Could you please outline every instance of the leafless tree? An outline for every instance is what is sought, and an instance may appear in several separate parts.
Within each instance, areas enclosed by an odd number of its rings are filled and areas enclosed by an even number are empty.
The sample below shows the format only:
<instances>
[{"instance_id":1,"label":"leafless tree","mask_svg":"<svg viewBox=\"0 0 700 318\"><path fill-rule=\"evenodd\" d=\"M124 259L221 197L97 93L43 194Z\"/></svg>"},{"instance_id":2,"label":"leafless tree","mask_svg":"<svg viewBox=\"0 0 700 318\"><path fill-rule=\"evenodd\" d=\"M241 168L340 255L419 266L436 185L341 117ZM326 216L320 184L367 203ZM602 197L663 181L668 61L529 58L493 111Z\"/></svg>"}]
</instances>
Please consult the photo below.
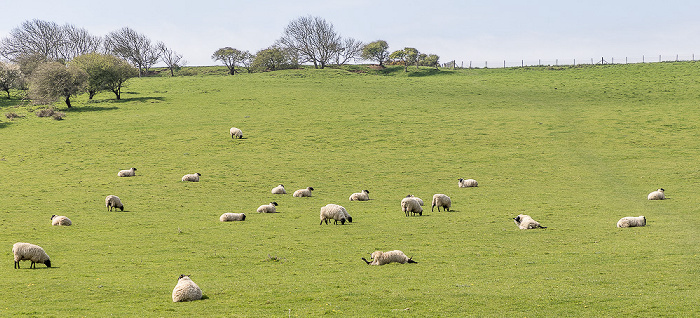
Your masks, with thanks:
<instances>
[{"instance_id":1,"label":"leafless tree","mask_svg":"<svg viewBox=\"0 0 700 318\"><path fill-rule=\"evenodd\" d=\"M61 50L66 44L66 40L62 28L56 23L36 19L23 22L21 26L11 30L9 36L0 40L0 55L12 61L15 61L22 56L40 55L49 60L57 60L62 59Z\"/></svg>"},{"instance_id":2,"label":"leafless tree","mask_svg":"<svg viewBox=\"0 0 700 318\"><path fill-rule=\"evenodd\" d=\"M157 63L160 58L160 54L156 47L152 46L149 38L127 27L125 27L119 30L111 32L105 37L105 47L107 51L130 62L139 69L139 76L148 71L153 64Z\"/></svg>"},{"instance_id":3,"label":"leafless tree","mask_svg":"<svg viewBox=\"0 0 700 318\"><path fill-rule=\"evenodd\" d=\"M174 70L182 66L180 62L181 62L183 56L179 54L173 50L169 48L162 42L158 42L156 46L160 53L161 59L166 65L169 69L171 73L171 76L174 76Z\"/></svg>"},{"instance_id":4,"label":"leafless tree","mask_svg":"<svg viewBox=\"0 0 700 318\"><path fill-rule=\"evenodd\" d=\"M63 46L61 54L64 61L69 61L78 56L98 52L102 45L102 41L101 37L91 35L88 31L83 28L78 28L72 25L68 24L63 27L63 32L66 44Z\"/></svg>"},{"instance_id":5,"label":"leafless tree","mask_svg":"<svg viewBox=\"0 0 700 318\"><path fill-rule=\"evenodd\" d=\"M278 40L278 44L287 49L294 51L297 56L299 56L301 62L312 62L316 68L324 68L334 56L342 47L341 37L335 31L333 25L322 18L307 16L291 21L285 29L282 37Z\"/></svg>"},{"instance_id":6,"label":"leafless tree","mask_svg":"<svg viewBox=\"0 0 700 318\"><path fill-rule=\"evenodd\" d=\"M359 58L363 51L365 44L360 41L356 40L352 38L344 38L341 49L335 52L334 57L336 65L340 66L346 64L349 60Z\"/></svg>"}]
</instances>

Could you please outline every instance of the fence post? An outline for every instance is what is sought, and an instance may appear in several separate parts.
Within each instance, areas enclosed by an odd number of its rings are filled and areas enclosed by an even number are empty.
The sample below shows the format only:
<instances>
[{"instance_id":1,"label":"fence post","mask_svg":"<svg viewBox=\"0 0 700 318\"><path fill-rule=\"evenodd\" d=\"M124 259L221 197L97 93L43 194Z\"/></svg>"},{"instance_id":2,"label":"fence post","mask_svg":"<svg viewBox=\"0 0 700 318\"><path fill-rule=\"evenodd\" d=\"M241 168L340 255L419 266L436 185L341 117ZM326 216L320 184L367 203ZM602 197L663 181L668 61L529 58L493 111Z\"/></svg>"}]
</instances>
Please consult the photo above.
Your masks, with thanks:
<instances>
[{"instance_id":1,"label":"fence post","mask_svg":"<svg viewBox=\"0 0 700 318\"><path fill-rule=\"evenodd\" d=\"M663 56L659 55L659 62L662 62L662 57Z\"/></svg>"},{"instance_id":2,"label":"fence post","mask_svg":"<svg viewBox=\"0 0 700 318\"><path fill-rule=\"evenodd\" d=\"M574 59L573 61L573 65L575 68L576 64L576 59Z\"/></svg>"},{"instance_id":3,"label":"fence post","mask_svg":"<svg viewBox=\"0 0 700 318\"><path fill-rule=\"evenodd\" d=\"M521 67L524 67L524 60L521 60Z\"/></svg>"},{"instance_id":4,"label":"fence post","mask_svg":"<svg viewBox=\"0 0 700 318\"><path fill-rule=\"evenodd\" d=\"M643 56L642 63L645 63L645 57L643 54L642 58Z\"/></svg>"},{"instance_id":5,"label":"fence post","mask_svg":"<svg viewBox=\"0 0 700 318\"><path fill-rule=\"evenodd\" d=\"M506 62L504 59L503 67L505 70L506 66Z\"/></svg>"}]
</instances>

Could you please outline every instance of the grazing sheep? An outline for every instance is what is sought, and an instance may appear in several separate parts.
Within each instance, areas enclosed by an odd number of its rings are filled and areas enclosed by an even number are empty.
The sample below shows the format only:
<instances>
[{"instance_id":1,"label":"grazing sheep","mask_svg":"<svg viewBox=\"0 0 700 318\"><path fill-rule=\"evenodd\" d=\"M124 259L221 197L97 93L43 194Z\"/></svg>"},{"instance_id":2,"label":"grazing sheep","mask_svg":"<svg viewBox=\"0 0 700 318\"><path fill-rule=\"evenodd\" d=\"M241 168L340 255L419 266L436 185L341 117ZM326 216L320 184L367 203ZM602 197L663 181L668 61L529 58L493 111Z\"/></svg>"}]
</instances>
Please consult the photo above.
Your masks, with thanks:
<instances>
[{"instance_id":1,"label":"grazing sheep","mask_svg":"<svg viewBox=\"0 0 700 318\"><path fill-rule=\"evenodd\" d=\"M449 213L451 205L451 200L447 195L443 194L435 194L433 197L431 211L433 211L434 207L438 206L438 211L440 211L440 207L443 207L443 210L448 211Z\"/></svg>"},{"instance_id":2,"label":"grazing sheep","mask_svg":"<svg viewBox=\"0 0 700 318\"><path fill-rule=\"evenodd\" d=\"M394 250L392 251L384 252L380 251L376 251L371 253L371 257L372 261L367 261L363 256L362 260L366 262L369 265L383 265L395 262L402 264L411 263L418 263L411 258L407 257L402 251L398 250Z\"/></svg>"},{"instance_id":3,"label":"grazing sheep","mask_svg":"<svg viewBox=\"0 0 700 318\"><path fill-rule=\"evenodd\" d=\"M240 221L244 221L246 217L247 216L243 213L225 213L220 216L220 220L221 222Z\"/></svg>"},{"instance_id":4,"label":"grazing sheep","mask_svg":"<svg viewBox=\"0 0 700 318\"><path fill-rule=\"evenodd\" d=\"M119 197L118 197L114 195L109 195L105 198L105 202L107 209L108 207L108 211L112 211L113 207L115 209L119 208L122 211L124 211L124 207Z\"/></svg>"},{"instance_id":5,"label":"grazing sheep","mask_svg":"<svg viewBox=\"0 0 700 318\"><path fill-rule=\"evenodd\" d=\"M409 197L413 198L418 201L418 202L420 206L424 206L424 204L423 200L413 195L410 194L406 196Z\"/></svg>"},{"instance_id":6,"label":"grazing sheep","mask_svg":"<svg viewBox=\"0 0 700 318\"><path fill-rule=\"evenodd\" d=\"M321 219L320 225L324 223L324 220L327 225L329 220L334 220L336 225L340 221L342 226L347 221L352 223L352 219L345 208L339 205L335 204L328 204L320 209L320 221Z\"/></svg>"},{"instance_id":7,"label":"grazing sheep","mask_svg":"<svg viewBox=\"0 0 700 318\"><path fill-rule=\"evenodd\" d=\"M281 184L279 184L279 185L271 190L271 193L274 194L286 194L286 191L283 185Z\"/></svg>"},{"instance_id":8,"label":"grazing sheep","mask_svg":"<svg viewBox=\"0 0 700 318\"><path fill-rule=\"evenodd\" d=\"M232 127L230 130L230 134L232 139L236 138L241 139L243 138L243 135L241 130L235 127Z\"/></svg>"},{"instance_id":9,"label":"grazing sheep","mask_svg":"<svg viewBox=\"0 0 700 318\"><path fill-rule=\"evenodd\" d=\"M617 223L617 227L621 228L630 227L638 227L645 226L646 224L646 219L643 215L638 217L624 217L620 219Z\"/></svg>"},{"instance_id":10,"label":"grazing sheep","mask_svg":"<svg viewBox=\"0 0 700 318\"><path fill-rule=\"evenodd\" d=\"M478 187L478 183L476 180L472 179L464 179L460 178L459 180L458 178L458 185L460 188L473 187Z\"/></svg>"},{"instance_id":11,"label":"grazing sheep","mask_svg":"<svg viewBox=\"0 0 700 318\"><path fill-rule=\"evenodd\" d=\"M127 170L122 170L118 172L118 177L130 177L135 176L135 171L138 169L131 167L133 168L131 168Z\"/></svg>"},{"instance_id":12,"label":"grazing sheep","mask_svg":"<svg viewBox=\"0 0 700 318\"><path fill-rule=\"evenodd\" d=\"M664 200L665 198L664 190L663 188L659 188L659 189L648 194L648 200Z\"/></svg>"},{"instance_id":13,"label":"grazing sheep","mask_svg":"<svg viewBox=\"0 0 700 318\"><path fill-rule=\"evenodd\" d=\"M369 199L369 195L368 197L369 191L367 190L362 190L362 192L360 193L354 193L349 197L349 201L368 201Z\"/></svg>"},{"instance_id":14,"label":"grazing sheep","mask_svg":"<svg viewBox=\"0 0 700 318\"><path fill-rule=\"evenodd\" d=\"M521 214L514 218L515 225L516 224L521 229L530 229L543 228L547 228L542 226L541 227L540 223L531 218L529 215L525 215Z\"/></svg>"},{"instance_id":15,"label":"grazing sheep","mask_svg":"<svg viewBox=\"0 0 700 318\"><path fill-rule=\"evenodd\" d=\"M30 268L36 268L36 263L42 263L50 268L51 266L50 258L41 247L33 244L27 243L18 242L13 245L12 251L14 255L14 268L19 270L20 266L19 261L27 260L31 260Z\"/></svg>"},{"instance_id":16,"label":"grazing sheep","mask_svg":"<svg viewBox=\"0 0 700 318\"><path fill-rule=\"evenodd\" d=\"M180 275L178 279L178 283L173 290L172 295L173 302L182 302L198 300L202 299L202 292L198 285L192 281L188 275Z\"/></svg>"},{"instance_id":17,"label":"grazing sheep","mask_svg":"<svg viewBox=\"0 0 700 318\"><path fill-rule=\"evenodd\" d=\"M197 173L193 174L188 174L183 176L181 180L183 181L198 182L199 182L199 178L201 175L200 173Z\"/></svg>"},{"instance_id":18,"label":"grazing sheep","mask_svg":"<svg viewBox=\"0 0 700 318\"><path fill-rule=\"evenodd\" d=\"M402 210L408 218L409 212L412 214L418 213L421 217L422 215L423 208L422 208L418 198L409 195L401 200L401 206Z\"/></svg>"},{"instance_id":19,"label":"grazing sheep","mask_svg":"<svg viewBox=\"0 0 700 318\"><path fill-rule=\"evenodd\" d=\"M52 215L51 219L52 221L52 225L55 226L71 226L72 224L71 220L65 216Z\"/></svg>"},{"instance_id":20,"label":"grazing sheep","mask_svg":"<svg viewBox=\"0 0 700 318\"><path fill-rule=\"evenodd\" d=\"M301 189L297 190L293 193L293 197L310 197L312 196L311 191L315 190L314 189L313 187L308 187L305 189Z\"/></svg>"},{"instance_id":21,"label":"grazing sheep","mask_svg":"<svg viewBox=\"0 0 700 318\"><path fill-rule=\"evenodd\" d=\"M276 206L278 206L279 205L275 202L271 202L270 204L266 205L261 205L257 210L258 213L276 213Z\"/></svg>"}]
</instances>

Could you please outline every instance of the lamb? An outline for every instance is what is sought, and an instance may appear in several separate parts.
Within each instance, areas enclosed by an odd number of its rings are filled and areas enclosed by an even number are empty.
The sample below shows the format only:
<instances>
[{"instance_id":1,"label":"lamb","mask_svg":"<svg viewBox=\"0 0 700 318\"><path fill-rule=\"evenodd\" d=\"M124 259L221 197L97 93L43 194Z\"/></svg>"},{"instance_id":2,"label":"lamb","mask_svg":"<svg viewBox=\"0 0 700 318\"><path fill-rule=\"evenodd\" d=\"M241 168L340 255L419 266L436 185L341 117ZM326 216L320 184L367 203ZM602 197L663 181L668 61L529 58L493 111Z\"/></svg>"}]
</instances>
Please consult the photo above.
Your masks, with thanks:
<instances>
[{"instance_id":1,"label":"lamb","mask_svg":"<svg viewBox=\"0 0 700 318\"><path fill-rule=\"evenodd\" d=\"M270 204L266 205L261 205L257 210L258 213L276 213L276 206L278 206L279 205L275 202L271 202Z\"/></svg>"},{"instance_id":2,"label":"lamb","mask_svg":"<svg viewBox=\"0 0 700 318\"><path fill-rule=\"evenodd\" d=\"M281 184L279 184L279 185L271 190L271 193L274 194L286 194L286 191L283 185Z\"/></svg>"},{"instance_id":3,"label":"lamb","mask_svg":"<svg viewBox=\"0 0 700 318\"><path fill-rule=\"evenodd\" d=\"M116 209L118 208L122 211L124 211L124 207L119 197L118 197L114 195L109 195L105 198L105 202L107 209L108 207L108 211L112 211L112 209Z\"/></svg>"},{"instance_id":4,"label":"lamb","mask_svg":"<svg viewBox=\"0 0 700 318\"><path fill-rule=\"evenodd\" d=\"M65 216L52 215L51 219L52 221L52 225L55 226L71 226L72 224L71 220Z\"/></svg>"},{"instance_id":5,"label":"lamb","mask_svg":"<svg viewBox=\"0 0 700 318\"><path fill-rule=\"evenodd\" d=\"M515 224L519 226L520 229L528 229L547 228L542 226L541 227L540 223L531 218L529 215L519 214L518 216L514 218L514 220Z\"/></svg>"},{"instance_id":6,"label":"lamb","mask_svg":"<svg viewBox=\"0 0 700 318\"><path fill-rule=\"evenodd\" d=\"M368 201L369 199L369 195L368 197L369 192L368 190L364 190L360 193L354 193L349 197L349 201Z\"/></svg>"},{"instance_id":7,"label":"lamb","mask_svg":"<svg viewBox=\"0 0 700 318\"><path fill-rule=\"evenodd\" d=\"M312 196L311 191L315 190L314 189L313 187L308 187L305 189L301 189L297 190L293 193L293 197L310 197Z\"/></svg>"},{"instance_id":8,"label":"lamb","mask_svg":"<svg viewBox=\"0 0 700 318\"><path fill-rule=\"evenodd\" d=\"M645 226L646 224L646 219L643 215L638 217L624 217L620 219L617 223L617 227L621 228L630 227L638 227Z\"/></svg>"},{"instance_id":9,"label":"lamb","mask_svg":"<svg viewBox=\"0 0 700 318\"><path fill-rule=\"evenodd\" d=\"M659 188L659 189L648 194L648 200L664 200L665 198L664 190L663 188Z\"/></svg>"},{"instance_id":10,"label":"lamb","mask_svg":"<svg viewBox=\"0 0 700 318\"><path fill-rule=\"evenodd\" d=\"M363 256L362 260L366 262L369 265L383 265L395 262L403 264L410 263L418 263L411 258L407 257L402 251L398 250L394 250L392 251L384 252L380 251L376 251L371 253L371 257L372 261L367 261Z\"/></svg>"},{"instance_id":11,"label":"lamb","mask_svg":"<svg viewBox=\"0 0 700 318\"><path fill-rule=\"evenodd\" d=\"M31 260L30 268L36 268L36 263L42 263L50 268L51 264L49 256L45 253L44 249L37 245L26 243L18 242L13 245L12 251L14 255L14 269L20 269L19 261L27 260Z\"/></svg>"},{"instance_id":12,"label":"lamb","mask_svg":"<svg viewBox=\"0 0 700 318\"><path fill-rule=\"evenodd\" d=\"M435 194L433 197L431 211L433 211L434 207L438 206L438 211L440 211L440 207L443 207L443 210L448 211L449 213L451 205L451 200L447 195L443 194Z\"/></svg>"},{"instance_id":13,"label":"lamb","mask_svg":"<svg viewBox=\"0 0 700 318\"><path fill-rule=\"evenodd\" d=\"M232 127L230 130L230 134L232 139L236 138L241 139L243 138L243 135L241 130L235 127Z\"/></svg>"},{"instance_id":14,"label":"lamb","mask_svg":"<svg viewBox=\"0 0 700 318\"><path fill-rule=\"evenodd\" d=\"M345 208L339 205L335 204L328 204L320 209L320 221L321 219L320 225L324 223L324 220L327 225L329 220L334 220L336 225L340 221L342 226L347 221L352 223L352 219Z\"/></svg>"},{"instance_id":15,"label":"lamb","mask_svg":"<svg viewBox=\"0 0 700 318\"><path fill-rule=\"evenodd\" d=\"M220 220L221 222L240 221L244 221L246 217L247 216L243 213L225 213L220 216Z\"/></svg>"},{"instance_id":16,"label":"lamb","mask_svg":"<svg viewBox=\"0 0 700 318\"><path fill-rule=\"evenodd\" d=\"M478 187L478 183L476 180L472 179L464 179L460 178L459 180L458 178L458 185L460 188L473 187Z\"/></svg>"},{"instance_id":17,"label":"lamb","mask_svg":"<svg viewBox=\"0 0 700 318\"><path fill-rule=\"evenodd\" d=\"M135 171L138 169L131 167L133 168L131 168L127 170L122 170L118 172L118 177L130 177L135 176Z\"/></svg>"},{"instance_id":18,"label":"lamb","mask_svg":"<svg viewBox=\"0 0 700 318\"><path fill-rule=\"evenodd\" d=\"M202 299L202 292L198 285L192 281L188 275L180 275L178 279L178 283L173 290L172 295L173 302L182 302L198 300Z\"/></svg>"},{"instance_id":19,"label":"lamb","mask_svg":"<svg viewBox=\"0 0 700 318\"><path fill-rule=\"evenodd\" d=\"M183 176L181 180L183 181L198 182L199 182L199 178L201 175L200 173L197 173L193 174L187 174Z\"/></svg>"},{"instance_id":20,"label":"lamb","mask_svg":"<svg viewBox=\"0 0 700 318\"><path fill-rule=\"evenodd\" d=\"M402 210L408 218L409 212L413 214L418 213L421 217L422 215L423 208L422 208L418 198L408 195L408 196L403 199L402 198L401 205Z\"/></svg>"}]
</instances>

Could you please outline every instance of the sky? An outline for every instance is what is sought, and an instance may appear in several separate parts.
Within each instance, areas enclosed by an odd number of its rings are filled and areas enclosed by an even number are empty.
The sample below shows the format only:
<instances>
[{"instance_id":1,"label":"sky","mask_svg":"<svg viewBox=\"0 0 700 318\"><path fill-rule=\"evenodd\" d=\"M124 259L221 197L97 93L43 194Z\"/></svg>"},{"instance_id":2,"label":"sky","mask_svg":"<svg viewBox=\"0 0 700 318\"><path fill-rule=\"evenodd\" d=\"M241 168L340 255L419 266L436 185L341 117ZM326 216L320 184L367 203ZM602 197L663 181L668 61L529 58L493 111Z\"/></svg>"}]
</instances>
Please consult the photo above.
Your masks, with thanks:
<instances>
[{"instance_id":1,"label":"sky","mask_svg":"<svg viewBox=\"0 0 700 318\"><path fill-rule=\"evenodd\" d=\"M690 59L694 54L700 60L700 0L635 1L597 0L584 1L544 0L517 1L511 0L408 0L398 1L368 0L318 0L300 1L286 0L228 1L206 0L193 1L171 0L122 0L107 2L88 0L42 0L22 1L0 0L0 38L8 37L10 31L28 20L37 19L84 28L94 35L103 36L126 26L150 38L153 43L161 41L180 54L189 66L221 65L210 58L218 48L228 46L253 53L270 46L280 37L289 22L303 16L320 17L333 24L335 31L343 37L350 37L366 43L381 39L389 43L389 52L411 46L426 54L438 54L442 63L453 60L465 66L472 61L476 66L526 63L542 61L551 64L577 59L579 63L593 59L619 62L627 58L633 61L667 59L675 58Z\"/></svg>"}]
</instances>

